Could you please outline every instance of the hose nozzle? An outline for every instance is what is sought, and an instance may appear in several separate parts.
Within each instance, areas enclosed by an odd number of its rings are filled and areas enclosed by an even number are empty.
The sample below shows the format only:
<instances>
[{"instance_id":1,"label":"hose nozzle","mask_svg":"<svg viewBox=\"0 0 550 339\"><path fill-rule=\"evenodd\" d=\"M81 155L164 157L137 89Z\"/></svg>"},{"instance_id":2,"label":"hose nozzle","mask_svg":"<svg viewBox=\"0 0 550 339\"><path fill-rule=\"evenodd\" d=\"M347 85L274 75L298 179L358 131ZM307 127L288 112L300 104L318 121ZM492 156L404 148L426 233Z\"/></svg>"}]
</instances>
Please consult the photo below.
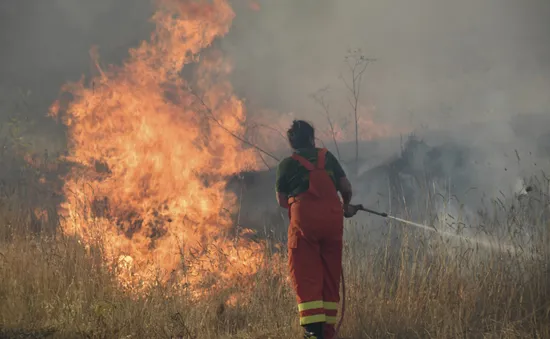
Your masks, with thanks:
<instances>
[{"instance_id":1,"label":"hose nozzle","mask_svg":"<svg viewBox=\"0 0 550 339\"><path fill-rule=\"evenodd\" d=\"M376 211L366 208L361 204L356 206L358 209L359 210L360 210L376 215L386 218L388 217L388 214L384 212L380 212Z\"/></svg>"}]
</instances>

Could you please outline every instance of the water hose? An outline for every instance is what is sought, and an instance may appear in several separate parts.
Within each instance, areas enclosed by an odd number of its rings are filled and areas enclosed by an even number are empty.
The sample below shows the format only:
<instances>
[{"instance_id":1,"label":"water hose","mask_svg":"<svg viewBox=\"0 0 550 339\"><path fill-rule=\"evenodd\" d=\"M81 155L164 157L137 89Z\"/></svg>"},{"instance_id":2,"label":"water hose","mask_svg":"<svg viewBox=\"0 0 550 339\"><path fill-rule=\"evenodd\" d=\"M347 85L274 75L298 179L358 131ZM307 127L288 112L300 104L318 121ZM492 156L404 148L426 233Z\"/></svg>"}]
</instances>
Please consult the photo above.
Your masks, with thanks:
<instances>
[{"instance_id":1,"label":"water hose","mask_svg":"<svg viewBox=\"0 0 550 339\"><path fill-rule=\"evenodd\" d=\"M337 339L342 325L345 317L346 301L346 293L344 273L343 268L341 271L342 300L341 316L336 328L335 338L326 338L329 339ZM380 216L385 218L388 217L388 214L383 212L379 212L363 207L363 205L356 205L357 211L361 210L376 215Z\"/></svg>"},{"instance_id":2,"label":"water hose","mask_svg":"<svg viewBox=\"0 0 550 339\"><path fill-rule=\"evenodd\" d=\"M439 232L435 226L429 226L417 223L407 220L396 217L383 212L379 212L363 207L363 205L355 205L355 207L359 212L359 210L367 212L376 215L386 218L390 219L406 224L419 228L425 229L432 232Z\"/></svg>"},{"instance_id":3,"label":"water hose","mask_svg":"<svg viewBox=\"0 0 550 339\"><path fill-rule=\"evenodd\" d=\"M342 325L344 319L345 313L346 293L345 282L343 268L341 271L341 275L342 295L342 303L341 316L336 328L334 338L326 338L329 339L336 339L338 338L338 334Z\"/></svg>"}]
</instances>

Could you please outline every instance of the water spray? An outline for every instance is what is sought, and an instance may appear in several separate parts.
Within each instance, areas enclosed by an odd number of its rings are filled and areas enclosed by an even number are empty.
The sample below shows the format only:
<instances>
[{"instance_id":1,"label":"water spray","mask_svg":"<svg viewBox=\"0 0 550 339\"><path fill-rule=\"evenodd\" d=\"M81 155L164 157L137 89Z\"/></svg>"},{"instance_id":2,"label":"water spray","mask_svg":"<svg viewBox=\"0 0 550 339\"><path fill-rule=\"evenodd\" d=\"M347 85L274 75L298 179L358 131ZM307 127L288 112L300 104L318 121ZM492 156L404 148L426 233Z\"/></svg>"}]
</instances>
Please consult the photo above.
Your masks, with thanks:
<instances>
[{"instance_id":1,"label":"water spray","mask_svg":"<svg viewBox=\"0 0 550 339\"><path fill-rule=\"evenodd\" d=\"M516 249L511 246L500 246L485 240L475 239L444 231L440 231L434 226L430 226L414 222L393 216L386 213L369 209L360 204L358 205L350 205L358 211L362 211L385 218L389 219L418 228L422 229L448 237L472 241L484 247L500 251L508 251L512 253L516 253ZM346 299L346 291L344 274L343 269L341 273L342 295L342 302L341 317L336 327L336 339L338 333L339 333L344 320L346 305L345 303Z\"/></svg>"},{"instance_id":2,"label":"water spray","mask_svg":"<svg viewBox=\"0 0 550 339\"><path fill-rule=\"evenodd\" d=\"M446 237L453 238L457 238L463 240L471 241L486 248L497 250L501 252L507 251L512 253L516 253L517 249L509 245L501 245L489 242L488 240L477 239L439 230L434 226L430 226L414 222L393 216L390 215L384 212L380 212L376 211L366 208L362 205L353 205L357 210L363 211L379 216L399 222L422 229L435 233L439 234Z\"/></svg>"}]
</instances>

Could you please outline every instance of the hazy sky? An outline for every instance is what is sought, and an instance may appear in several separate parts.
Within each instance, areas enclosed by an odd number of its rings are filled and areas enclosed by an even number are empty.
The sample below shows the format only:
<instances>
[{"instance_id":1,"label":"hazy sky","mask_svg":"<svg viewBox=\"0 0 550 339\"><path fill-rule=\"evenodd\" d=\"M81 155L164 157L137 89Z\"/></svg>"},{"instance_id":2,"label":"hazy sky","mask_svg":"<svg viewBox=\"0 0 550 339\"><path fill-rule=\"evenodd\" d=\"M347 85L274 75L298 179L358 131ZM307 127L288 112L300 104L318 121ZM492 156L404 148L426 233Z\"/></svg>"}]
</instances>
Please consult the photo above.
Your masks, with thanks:
<instances>
[{"instance_id":1,"label":"hazy sky","mask_svg":"<svg viewBox=\"0 0 550 339\"><path fill-rule=\"evenodd\" d=\"M218 44L235 64L233 82L239 94L257 106L314 118L314 106L308 95L327 84L334 88L332 97L335 114L350 114L338 76L344 71L343 61L347 48L362 48L366 56L378 59L367 70L362 98L365 105L375 106L378 119L392 123L444 125L485 117L499 119L519 112L544 111L548 106L550 41L547 37L550 32L550 2L542 0L359 0L335 1L331 0L273 1L260 1L261 11L250 11L246 1L234 1L237 14L232 31ZM47 106L55 99L60 86L68 80L75 80L90 70L89 49L91 45L98 45L105 62L121 62L129 47L148 37L151 27L148 21L152 8L149 0L3 0L0 5L0 87L5 104L11 100L14 88L30 89L36 114L43 115Z\"/></svg>"},{"instance_id":2,"label":"hazy sky","mask_svg":"<svg viewBox=\"0 0 550 339\"><path fill-rule=\"evenodd\" d=\"M237 19L229 38L223 41L223 45L237 61L235 83L245 88L248 97L252 100L259 98L268 105L300 113L309 111L307 95L324 85L341 86L338 75L345 70L342 64L347 48L362 48L366 56L379 59L366 71L364 97L366 104L377 106L377 112L387 120L400 121L411 118L424 123L435 121L443 123L451 116L461 115L463 120L476 117L484 110L507 110L501 113L515 113L519 110L540 110L548 105L547 92L550 88L548 79L549 63L550 2L529 0L391 0L299 1L265 1L260 12L247 14L241 22ZM343 93L337 92L334 99L343 98ZM347 107L340 103L339 107L343 113Z\"/></svg>"},{"instance_id":3,"label":"hazy sky","mask_svg":"<svg viewBox=\"0 0 550 339\"><path fill-rule=\"evenodd\" d=\"M234 1L237 14L230 34L215 44L234 65L232 80L237 94L247 100L252 108L267 108L273 112L288 113L314 120L319 130L325 128L324 120L308 95L329 84L333 89L330 99L335 118L346 118L351 113L339 77L345 69L343 62L348 48L361 48L367 56L378 60L367 68L361 97L363 106L376 107L373 113L377 121L393 124L427 125L451 128L454 132L448 135L477 149L486 160L469 172L477 180L495 188L495 192L510 184L515 184L524 169L515 167L514 149L532 150L532 144L516 137L506 122L509 117L518 113L550 113L550 0L259 0L261 10L250 10L247 0ZM28 113L36 117L45 117L48 107L57 97L61 86L68 81L77 80L91 69L89 50L92 45L98 45L103 64L122 62L129 48L148 38L152 28L148 20L152 13L151 0L0 0L0 119L14 111L19 89L30 92ZM63 138L51 119L43 118L43 139ZM477 129L461 128L459 124L487 119L491 123ZM388 147L388 154L398 151L394 146Z\"/></svg>"}]
</instances>

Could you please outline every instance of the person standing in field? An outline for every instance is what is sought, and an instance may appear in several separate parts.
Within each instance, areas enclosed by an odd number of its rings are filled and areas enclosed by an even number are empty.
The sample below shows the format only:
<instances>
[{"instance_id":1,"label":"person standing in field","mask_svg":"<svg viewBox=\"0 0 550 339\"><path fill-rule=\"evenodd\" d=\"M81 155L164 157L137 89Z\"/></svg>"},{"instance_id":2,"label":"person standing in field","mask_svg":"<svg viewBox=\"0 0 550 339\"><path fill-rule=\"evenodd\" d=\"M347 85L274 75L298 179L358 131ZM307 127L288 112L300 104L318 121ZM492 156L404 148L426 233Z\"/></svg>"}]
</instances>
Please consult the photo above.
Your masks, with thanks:
<instances>
[{"instance_id":1,"label":"person standing in field","mask_svg":"<svg viewBox=\"0 0 550 339\"><path fill-rule=\"evenodd\" d=\"M339 290L342 267L343 225L344 217L353 217L357 212L356 206L350 205L352 194L352 187L342 167L334 155L324 148L315 148L315 129L307 122L295 119L287 133L288 140L293 151L292 156L284 159L278 164L276 180L276 196L279 206L288 209L290 222L288 233L289 268L292 284L297 296L300 324L304 329L306 339L335 339L338 307L340 300ZM341 193L343 203L337 193Z\"/></svg>"}]
</instances>

